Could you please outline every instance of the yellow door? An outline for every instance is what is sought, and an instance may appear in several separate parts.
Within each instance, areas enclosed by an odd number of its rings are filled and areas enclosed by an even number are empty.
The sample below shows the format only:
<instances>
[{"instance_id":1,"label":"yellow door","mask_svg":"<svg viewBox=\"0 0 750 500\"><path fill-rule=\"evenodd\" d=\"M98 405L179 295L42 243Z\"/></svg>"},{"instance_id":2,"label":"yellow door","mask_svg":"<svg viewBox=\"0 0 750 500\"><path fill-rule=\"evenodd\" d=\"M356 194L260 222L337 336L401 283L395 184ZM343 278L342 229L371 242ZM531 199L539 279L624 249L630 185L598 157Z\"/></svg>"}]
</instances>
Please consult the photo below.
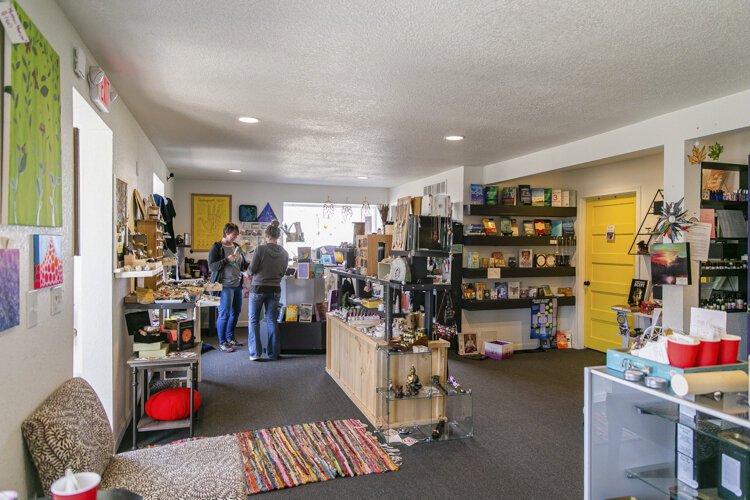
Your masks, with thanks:
<instances>
[{"instance_id":1,"label":"yellow door","mask_svg":"<svg viewBox=\"0 0 750 500\"><path fill-rule=\"evenodd\" d=\"M612 306L626 304L631 281L635 276L635 257L627 254L636 232L636 198L633 194L587 199L586 207L584 297L584 343L585 347L601 351L622 346L622 339L619 334L616 319L616 313L611 310ZM607 226L614 226L614 238L607 242Z\"/></svg>"}]
</instances>

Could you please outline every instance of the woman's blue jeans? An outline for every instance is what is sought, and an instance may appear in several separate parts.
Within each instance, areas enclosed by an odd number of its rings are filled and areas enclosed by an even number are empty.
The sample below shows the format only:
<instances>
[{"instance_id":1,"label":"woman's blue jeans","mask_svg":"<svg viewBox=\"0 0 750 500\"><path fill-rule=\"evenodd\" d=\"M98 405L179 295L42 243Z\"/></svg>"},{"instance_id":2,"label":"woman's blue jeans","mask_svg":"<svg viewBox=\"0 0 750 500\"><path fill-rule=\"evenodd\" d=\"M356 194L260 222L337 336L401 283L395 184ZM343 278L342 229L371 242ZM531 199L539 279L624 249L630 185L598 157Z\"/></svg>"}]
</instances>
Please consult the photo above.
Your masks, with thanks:
<instances>
[{"instance_id":1,"label":"woman's blue jeans","mask_svg":"<svg viewBox=\"0 0 750 500\"><path fill-rule=\"evenodd\" d=\"M249 332L248 345L250 358L255 359L262 357L262 344L260 338L260 316L262 307L265 306L265 314L268 338L268 344L267 351L269 359L278 359L280 351L280 338L278 322L279 305L281 294L278 292L256 293L249 293Z\"/></svg>"},{"instance_id":2,"label":"woman's blue jeans","mask_svg":"<svg viewBox=\"0 0 750 500\"><path fill-rule=\"evenodd\" d=\"M234 339L234 330L238 321L242 306L242 286L237 287L223 287L220 297L220 301L218 307L218 316L216 321L216 325L219 342L221 344Z\"/></svg>"}]
</instances>

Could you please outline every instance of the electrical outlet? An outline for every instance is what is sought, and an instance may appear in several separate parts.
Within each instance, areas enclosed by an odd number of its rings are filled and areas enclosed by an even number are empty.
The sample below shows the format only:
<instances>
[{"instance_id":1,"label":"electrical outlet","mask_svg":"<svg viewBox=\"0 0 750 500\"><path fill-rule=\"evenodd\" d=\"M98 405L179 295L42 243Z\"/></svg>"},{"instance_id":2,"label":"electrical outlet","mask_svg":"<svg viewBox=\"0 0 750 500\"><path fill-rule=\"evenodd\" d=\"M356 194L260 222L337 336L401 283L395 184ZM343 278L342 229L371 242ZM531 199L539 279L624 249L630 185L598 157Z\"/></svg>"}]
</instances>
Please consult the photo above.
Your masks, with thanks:
<instances>
[{"instance_id":1,"label":"electrical outlet","mask_svg":"<svg viewBox=\"0 0 750 500\"><path fill-rule=\"evenodd\" d=\"M31 328L35 327L38 323L38 290L27 292L27 299L26 303L27 307L27 328Z\"/></svg>"}]
</instances>

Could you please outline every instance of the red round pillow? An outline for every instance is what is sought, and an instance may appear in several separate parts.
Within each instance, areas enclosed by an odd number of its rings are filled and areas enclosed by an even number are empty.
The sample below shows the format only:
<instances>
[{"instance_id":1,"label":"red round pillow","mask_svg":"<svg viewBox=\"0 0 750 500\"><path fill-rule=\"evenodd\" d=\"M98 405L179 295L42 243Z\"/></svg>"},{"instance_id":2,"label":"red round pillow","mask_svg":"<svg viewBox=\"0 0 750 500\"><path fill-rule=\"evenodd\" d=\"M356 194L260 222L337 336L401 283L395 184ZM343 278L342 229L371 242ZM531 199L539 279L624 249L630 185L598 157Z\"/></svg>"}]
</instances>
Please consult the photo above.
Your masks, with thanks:
<instances>
[{"instance_id":1,"label":"red round pillow","mask_svg":"<svg viewBox=\"0 0 750 500\"><path fill-rule=\"evenodd\" d=\"M178 420L188 418L190 414L190 388L172 388L163 390L151 396L146 402L145 407L145 411L148 416L157 420ZM194 389L194 413L200 406L200 397L198 391Z\"/></svg>"}]
</instances>

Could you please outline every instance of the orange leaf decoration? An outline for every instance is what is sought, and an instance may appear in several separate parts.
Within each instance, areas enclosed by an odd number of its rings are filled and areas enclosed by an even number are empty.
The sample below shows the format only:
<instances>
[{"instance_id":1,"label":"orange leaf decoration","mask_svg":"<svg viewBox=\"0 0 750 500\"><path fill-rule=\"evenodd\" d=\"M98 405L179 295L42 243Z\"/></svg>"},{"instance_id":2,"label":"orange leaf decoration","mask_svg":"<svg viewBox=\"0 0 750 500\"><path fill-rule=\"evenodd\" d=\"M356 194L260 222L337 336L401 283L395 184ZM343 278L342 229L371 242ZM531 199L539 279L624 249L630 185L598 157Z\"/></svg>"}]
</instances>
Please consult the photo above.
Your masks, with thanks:
<instances>
[{"instance_id":1,"label":"orange leaf decoration","mask_svg":"<svg viewBox=\"0 0 750 500\"><path fill-rule=\"evenodd\" d=\"M700 150L695 144L692 148L691 155L688 155L689 162L693 165L699 164L706 159L706 148L705 144Z\"/></svg>"}]
</instances>

